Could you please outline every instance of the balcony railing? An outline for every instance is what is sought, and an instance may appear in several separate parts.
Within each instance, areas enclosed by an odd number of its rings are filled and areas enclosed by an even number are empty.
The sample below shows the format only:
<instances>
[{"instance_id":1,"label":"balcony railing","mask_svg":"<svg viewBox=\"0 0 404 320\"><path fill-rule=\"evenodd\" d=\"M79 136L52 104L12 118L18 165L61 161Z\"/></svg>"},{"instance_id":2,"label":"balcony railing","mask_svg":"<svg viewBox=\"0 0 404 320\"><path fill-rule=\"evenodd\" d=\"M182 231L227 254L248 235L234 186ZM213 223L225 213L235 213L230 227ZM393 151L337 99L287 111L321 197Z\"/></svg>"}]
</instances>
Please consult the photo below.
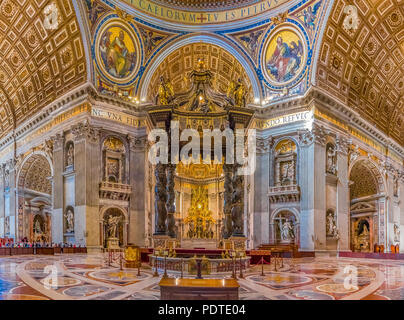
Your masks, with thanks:
<instances>
[{"instance_id":1,"label":"balcony railing","mask_svg":"<svg viewBox=\"0 0 404 320\"><path fill-rule=\"evenodd\" d=\"M270 187L268 193L269 199L271 203L284 202L295 202L300 201L300 190L299 186L295 185L289 185L285 186L280 186Z\"/></svg>"},{"instance_id":2,"label":"balcony railing","mask_svg":"<svg viewBox=\"0 0 404 320\"><path fill-rule=\"evenodd\" d=\"M132 188L130 185L118 183L108 182L101 182L100 185L100 197L106 199L117 200L121 200L128 201L132 192Z\"/></svg>"}]
</instances>

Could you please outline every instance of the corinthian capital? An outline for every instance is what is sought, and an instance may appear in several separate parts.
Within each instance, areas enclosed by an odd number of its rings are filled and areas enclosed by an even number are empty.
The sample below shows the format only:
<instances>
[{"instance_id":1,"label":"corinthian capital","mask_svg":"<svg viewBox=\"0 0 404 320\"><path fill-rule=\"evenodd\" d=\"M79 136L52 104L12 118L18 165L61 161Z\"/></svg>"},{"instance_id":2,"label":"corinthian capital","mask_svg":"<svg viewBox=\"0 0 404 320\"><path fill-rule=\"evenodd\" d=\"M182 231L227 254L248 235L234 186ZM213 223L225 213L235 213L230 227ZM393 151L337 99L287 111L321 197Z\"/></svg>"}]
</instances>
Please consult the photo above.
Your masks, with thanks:
<instances>
[{"instance_id":1,"label":"corinthian capital","mask_svg":"<svg viewBox=\"0 0 404 320\"><path fill-rule=\"evenodd\" d=\"M273 139L272 137L269 137L265 138L257 138L256 143L256 150L258 154L261 154L269 152L273 145Z\"/></svg>"},{"instance_id":2,"label":"corinthian capital","mask_svg":"<svg viewBox=\"0 0 404 320\"><path fill-rule=\"evenodd\" d=\"M341 136L337 136L336 140L337 152L344 155L348 155L349 150L350 142L346 137Z\"/></svg>"},{"instance_id":3,"label":"corinthian capital","mask_svg":"<svg viewBox=\"0 0 404 320\"><path fill-rule=\"evenodd\" d=\"M147 138L146 136L138 137L127 135L127 141L128 139L130 149L134 151L140 151L144 150L146 146Z\"/></svg>"},{"instance_id":4,"label":"corinthian capital","mask_svg":"<svg viewBox=\"0 0 404 320\"><path fill-rule=\"evenodd\" d=\"M314 141L314 136L312 132L309 130L307 129L299 133L299 140L301 145L303 146L307 146L311 145Z\"/></svg>"},{"instance_id":5,"label":"corinthian capital","mask_svg":"<svg viewBox=\"0 0 404 320\"><path fill-rule=\"evenodd\" d=\"M326 129L324 127L313 124L312 133L314 137L314 142L323 146L325 146L328 133Z\"/></svg>"},{"instance_id":6,"label":"corinthian capital","mask_svg":"<svg viewBox=\"0 0 404 320\"><path fill-rule=\"evenodd\" d=\"M90 125L88 121L84 122L86 123L79 123L75 125L72 126L72 132L74 136L75 141L78 142L85 140L90 142L95 143L99 142L100 134L99 130Z\"/></svg>"},{"instance_id":7,"label":"corinthian capital","mask_svg":"<svg viewBox=\"0 0 404 320\"><path fill-rule=\"evenodd\" d=\"M56 134L56 135L51 137L51 140L53 144L53 151L58 151L62 149L63 149L64 139L63 135L61 134Z\"/></svg>"}]
</instances>

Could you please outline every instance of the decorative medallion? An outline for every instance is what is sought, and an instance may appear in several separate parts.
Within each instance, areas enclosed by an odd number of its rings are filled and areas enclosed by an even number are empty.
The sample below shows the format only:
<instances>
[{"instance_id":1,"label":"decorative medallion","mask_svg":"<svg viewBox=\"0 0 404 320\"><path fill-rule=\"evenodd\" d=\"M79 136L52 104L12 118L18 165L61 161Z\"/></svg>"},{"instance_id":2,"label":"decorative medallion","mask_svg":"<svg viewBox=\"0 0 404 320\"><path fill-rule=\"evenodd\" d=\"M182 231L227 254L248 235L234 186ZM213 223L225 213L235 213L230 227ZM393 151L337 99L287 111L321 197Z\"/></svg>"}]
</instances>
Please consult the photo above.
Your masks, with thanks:
<instances>
[{"instance_id":1,"label":"decorative medallion","mask_svg":"<svg viewBox=\"0 0 404 320\"><path fill-rule=\"evenodd\" d=\"M119 84L124 84L133 79L139 69L141 53L139 41L132 28L123 23L119 19L114 19L100 28L95 44L96 64L103 77Z\"/></svg>"},{"instance_id":2,"label":"decorative medallion","mask_svg":"<svg viewBox=\"0 0 404 320\"><path fill-rule=\"evenodd\" d=\"M306 66L307 48L303 35L294 27L290 25L284 25L272 31L265 44L262 59L262 67L266 80L272 85L279 87L286 86L293 83L302 73Z\"/></svg>"}]
</instances>

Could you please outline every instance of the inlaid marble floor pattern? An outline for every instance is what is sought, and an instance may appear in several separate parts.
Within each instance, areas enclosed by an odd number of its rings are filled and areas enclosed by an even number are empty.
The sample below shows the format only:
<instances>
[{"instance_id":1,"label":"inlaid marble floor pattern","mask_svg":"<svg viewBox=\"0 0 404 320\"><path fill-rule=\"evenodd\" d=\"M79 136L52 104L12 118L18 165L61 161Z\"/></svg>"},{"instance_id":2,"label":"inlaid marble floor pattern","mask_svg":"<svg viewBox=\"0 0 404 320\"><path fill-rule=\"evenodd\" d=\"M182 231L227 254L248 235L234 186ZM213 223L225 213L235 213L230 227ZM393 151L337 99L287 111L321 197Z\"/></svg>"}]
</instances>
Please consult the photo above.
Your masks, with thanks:
<instances>
[{"instance_id":1,"label":"inlaid marble floor pattern","mask_svg":"<svg viewBox=\"0 0 404 320\"><path fill-rule=\"evenodd\" d=\"M45 300L49 299L66 300L151 300L160 299L160 292L158 284L162 275L153 278L153 271L144 263L139 276L137 269L121 269L117 266L108 266L102 255L74 254L76 255L30 256L0 257L0 299L25 300ZM245 300L337 300L341 299L398 300L404 299L404 261L337 258L317 258L285 259L283 267L275 271L273 265L266 265L262 276L261 266L254 266L244 273L244 279L238 279L240 286L240 299ZM216 278L230 277L232 275L211 275L205 277ZM178 277L177 273L168 276Z\"/></svg>"}]
</instances>

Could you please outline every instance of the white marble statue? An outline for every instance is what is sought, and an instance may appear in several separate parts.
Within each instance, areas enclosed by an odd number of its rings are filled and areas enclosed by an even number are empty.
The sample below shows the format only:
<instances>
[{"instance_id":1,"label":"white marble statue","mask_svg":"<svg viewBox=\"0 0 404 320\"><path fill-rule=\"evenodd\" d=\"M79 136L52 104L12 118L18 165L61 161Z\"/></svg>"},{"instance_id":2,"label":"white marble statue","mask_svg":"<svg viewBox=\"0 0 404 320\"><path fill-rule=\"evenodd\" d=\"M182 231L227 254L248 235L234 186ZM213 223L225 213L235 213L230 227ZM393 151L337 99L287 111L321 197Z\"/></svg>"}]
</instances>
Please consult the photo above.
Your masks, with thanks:
<instances>
[{"instance_id":1,"label":"white marble statue","mask_svg":"<svg viewBox=\"0 0 404 320\"><path fill-rule=\"evenodd\" d=\"M330 236L335 236L336 234L336 224L335 220L334 215L330 212L327 217L327 235Z\"/></svg>"},{"instance_id":2,"label":"white marble statue","mask_svg":"<svg viewBox=\"0 0 404 320\"><path fill-rule=\"evenodd\" d=\"M399 224L395 223L394 224L394 241L396 242L400 242L400 228Z\"/></svg>"},{"instance_id":3,"label":"white marble statue","mask_svg":"<svg viewBox=\"0 0 404 320\"><path fill-rule=\"evenodd\" d=\"M74 232L74 215L71 209L68 209L64 216L65 216L66 220L66 231L67 233L71 233Z\"/></svg>"},{"instance_id":4,"label":"white marble statue","mask_svg":"<svg viewBox=\"0 0 404 320\"><path fill-rule=\"evenodd\" d=\"M117 226L121 218L120 216L115 216L109 215L109 217L107 219L107 232L108 238L116 238L116 236Z\"/></svg>"},{"instance_id":5,"label":"white marble statue","mask_svg":"<svg viewBox=\"0 0 404 320\"><path fill-rule=\"evenodd\" d=\"M67 166L72 166L74 163L74 148L72 144L70 144L67 152Z\"/></svg>"},{"instance_id":6,"label":"white marble statue","mask_svg":"<svg viewBox=\"0 0 404 320\"><path fill-rule=\"evenodd\" d=\"M284 241L289 241L293 239L294 239L293 225L292 224L289 220L290 219L286 219L284 223L282 224L281 220L280 222L281 240Z\"/></svg>"},{"instance_id":7,"label":"white marble statue","mask_svg":"<svg viewBox=\"0 0 404 320\"><path fill-rule=\"evenodd\" d=\"M332 146L330 146L327 150L327 167L326 169L328 173L335 174L336 172L336 164L335 166L336 160L336 151L334 147Z\"/></svg>"}]
</instances>

